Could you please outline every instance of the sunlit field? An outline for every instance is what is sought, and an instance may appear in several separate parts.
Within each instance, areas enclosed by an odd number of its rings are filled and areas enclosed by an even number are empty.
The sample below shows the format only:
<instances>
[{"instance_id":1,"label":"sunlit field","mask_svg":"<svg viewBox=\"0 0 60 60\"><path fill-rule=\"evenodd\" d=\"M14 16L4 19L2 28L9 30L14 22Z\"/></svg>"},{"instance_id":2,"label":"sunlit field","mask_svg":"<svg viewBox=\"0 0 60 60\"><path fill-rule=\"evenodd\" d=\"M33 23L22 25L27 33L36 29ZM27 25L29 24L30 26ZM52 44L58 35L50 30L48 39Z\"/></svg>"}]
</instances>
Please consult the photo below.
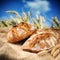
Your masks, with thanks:
<instances>
[{"instance_id":1,"label":"sunlit field","mask_svg":"<svg viewBox=\"0 0 60 60\"><path fill-rule=\"evenodd\" d=\"M0 8L1 9L0 22L0 60L34 60L32 59L37 60L60 60L60 25L59 14L58 12L59 12L59 8L56 6L59 6L55 0L55 2L47 0L41 1L43 0L32 0L34 1L30 0L22 0L18 2L13 0L9 1L11 2L9 4L8 0L6 0L4 3L3 0L1 2L1 7L3 8ZM54 5L55 7L52 9L52 8ZM20 2L20 4L16 4L18 3ZM16 8L20 7L19 8L19 9ZM55 11L54 9L55 9L56 9ZM57 8L58 10L57 12Z\"/></svg>"}]
</instances>

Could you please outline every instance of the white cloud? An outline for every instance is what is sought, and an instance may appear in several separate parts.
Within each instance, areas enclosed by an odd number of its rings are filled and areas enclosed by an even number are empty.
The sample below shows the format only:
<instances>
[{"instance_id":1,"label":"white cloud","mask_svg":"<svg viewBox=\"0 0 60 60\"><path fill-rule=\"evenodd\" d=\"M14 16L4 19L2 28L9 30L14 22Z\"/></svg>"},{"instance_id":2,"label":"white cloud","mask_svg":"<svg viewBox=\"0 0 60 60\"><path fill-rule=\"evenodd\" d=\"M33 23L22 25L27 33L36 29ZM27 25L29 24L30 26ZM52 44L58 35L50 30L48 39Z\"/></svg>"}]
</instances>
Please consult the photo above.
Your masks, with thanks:
<instances>
[{"instance_id":1,"label":"white cloud","mask_svg":"<svg viewBox=\"0 0 60 60\"><path fill-rule=\"evenodd\" d=\"M37 10L38 8L40 11L44 11L45 12L50 10L49 5L50 4L46 1L39 1L35 2L27 2L28 6L30 6L32 8Z\"/></svg>"},{"instance_id":2,"label":"white cloud","mask_svg":"<svg viewBox=\"0 0 60 60\"><path fill-rule=\"evenodd\" d=\"M34 0L33 2L29 1L27 1L27 6L29 6L31 10L32 11L37 14L43 13L47 13L45 12L50 11L49 2L45 0Z\"/></svg>"}]
</instances>

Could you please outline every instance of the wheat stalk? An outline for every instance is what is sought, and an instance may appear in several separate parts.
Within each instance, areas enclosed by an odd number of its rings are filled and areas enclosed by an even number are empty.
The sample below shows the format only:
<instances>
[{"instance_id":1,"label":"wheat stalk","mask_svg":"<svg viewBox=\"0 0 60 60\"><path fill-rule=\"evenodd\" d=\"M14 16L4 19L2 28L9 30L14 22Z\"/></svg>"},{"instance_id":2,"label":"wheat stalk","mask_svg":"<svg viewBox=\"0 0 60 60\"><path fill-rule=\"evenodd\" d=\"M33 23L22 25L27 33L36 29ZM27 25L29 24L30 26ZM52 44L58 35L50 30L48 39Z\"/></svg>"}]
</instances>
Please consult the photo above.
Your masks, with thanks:
<instances>
[{"instance_id":1,"label":"wheat stalk","mask_svg":"<svg viewBox=\"0 0 60 60\"><path fill-rule=\"evenodd\" d=\"M60 28L60 21L56 18L58 17L55 17L51 20L53 20L51 24L51 27L54 28Z\"/></svg>"}]
</instances>

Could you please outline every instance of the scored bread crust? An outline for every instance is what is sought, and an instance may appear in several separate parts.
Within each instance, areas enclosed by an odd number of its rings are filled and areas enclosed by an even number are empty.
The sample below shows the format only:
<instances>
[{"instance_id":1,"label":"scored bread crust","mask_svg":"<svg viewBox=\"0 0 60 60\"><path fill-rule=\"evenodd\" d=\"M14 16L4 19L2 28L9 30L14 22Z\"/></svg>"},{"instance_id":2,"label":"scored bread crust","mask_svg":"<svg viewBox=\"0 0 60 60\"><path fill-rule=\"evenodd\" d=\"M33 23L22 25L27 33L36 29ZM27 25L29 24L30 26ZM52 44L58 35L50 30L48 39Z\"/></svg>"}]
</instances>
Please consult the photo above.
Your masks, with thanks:
<instances>
[{"instance_id":1,"label":"scored bread crust","mask_svg":"<svg viewBox=\"0 0 60 60\"><path fill-rule=\"evenodd\" d=\"M14 43L21 41L27 38L33 34L36 30L36 29L33 25L23 22L20 23L12 28L8 33L7 36L8 41Z\"/></svg>"},{"instance_id":2,"label":"scored bread crust","mask_svg":"<svg viewBox=\"0 0 60 60\"><path fill-rule=\"evenodd\" d=\"M39 52L43 50L47 50L46 49L48 50L54 46L58 43L59 43L60 37L60 29L49 28L47 29L43 29L38 31L34 34L28 39L27 40L23 45L22 48L23 50L30 51L35 53Z\"/></svg>"}]
</instances>

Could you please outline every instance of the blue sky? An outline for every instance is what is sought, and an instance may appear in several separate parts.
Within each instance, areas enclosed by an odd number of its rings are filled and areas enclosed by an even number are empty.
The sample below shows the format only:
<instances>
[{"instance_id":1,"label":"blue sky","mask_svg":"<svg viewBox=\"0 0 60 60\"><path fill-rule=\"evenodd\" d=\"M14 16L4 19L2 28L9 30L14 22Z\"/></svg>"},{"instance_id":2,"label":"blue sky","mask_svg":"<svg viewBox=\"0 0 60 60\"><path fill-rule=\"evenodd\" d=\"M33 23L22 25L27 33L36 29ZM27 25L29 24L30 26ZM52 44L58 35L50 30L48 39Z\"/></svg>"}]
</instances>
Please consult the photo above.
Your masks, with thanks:
<instances>
[{"instance_id":1,"label":"blue sky","mask_svg":"<svg viewBox=\"0 0 60 60\"><path fill-rule=\"evenodd\" d=\"M29 10L31 12L31 16L34 17L36 16L36 14L40 16L40 15L44 16L47 21L50 22L52 18L53 17L57 16L60 21L60 4L59 0L0 0L0 19L3 19L8 17L11 16L4 11L10 10L14 10L18 11L21 16L23 11L27 13Z\"/></svg>"}]
</instances>

